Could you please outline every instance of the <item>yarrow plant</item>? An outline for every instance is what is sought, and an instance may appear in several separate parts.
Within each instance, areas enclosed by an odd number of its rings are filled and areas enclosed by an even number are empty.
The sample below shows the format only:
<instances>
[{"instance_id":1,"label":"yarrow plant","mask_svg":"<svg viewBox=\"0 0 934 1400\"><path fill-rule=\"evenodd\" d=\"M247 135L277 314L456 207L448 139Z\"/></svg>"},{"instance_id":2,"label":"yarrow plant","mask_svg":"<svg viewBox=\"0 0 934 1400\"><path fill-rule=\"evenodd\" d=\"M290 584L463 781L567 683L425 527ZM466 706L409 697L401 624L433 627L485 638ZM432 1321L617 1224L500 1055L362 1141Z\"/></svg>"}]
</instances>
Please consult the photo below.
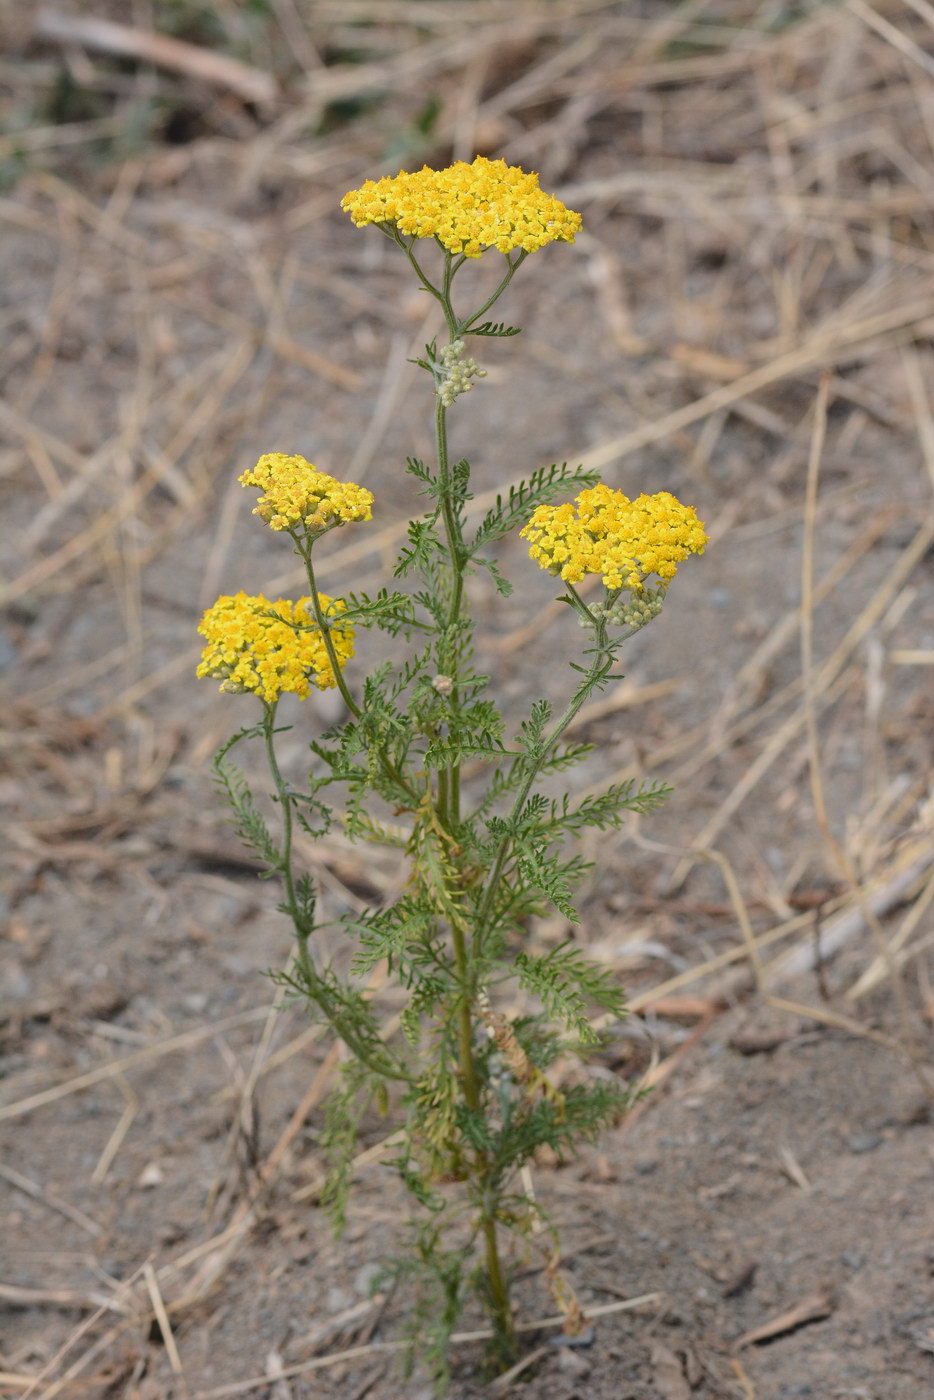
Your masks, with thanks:
<instances>
[{"instance_id":1,"label":"yarrow plant","mask_svg":"<svg viewBox=\"0 0 934 1400\"><path fill-rule=\"evenodd\" d=\"M284 889L282 908L295 926L295 959L279 980L311 1005L350 1052L340 1085L330 1099L323 1137L331 1165L324 1201L341 1225L359 1122L372 1104L395 1119L395 1169L412 1201L411 1240L392 1272L413 1285L412 1336L441 1389L447 1378L449 1337L471 1290L489 1315L492 1362L507 1367L518 1353L512 1293L515 1254L507 1238L548 1243L546 1274L571 1332L584 1318L558 1268L557 1236L522 1184L521 1170L542 1148L570 1152L624 1112L628 1091L613 1078L566 1070L600 1041L595 1012L610 1022L625 1015L625 995L610 971L587 960L572 940L541 956L524 947L527 920L555 908L576 924L571 889L588 868L572 844L584 828L617 828L627 813L651 810L668 792L662 785L612 784L594 796L550 795L590 746L565 743L564 735L587 700L614 678L623 643L657 615L680 563L705 547L706 534L693 509L665 491L632 500L579 469L550 465L511 487L479 521L470 513L470 464L449 457L446 414L484 372L465 352L468 337L511 337L518 328L484 319L529 254L553 242L572 242L582 220L519 168L480 157L469 163L366 182L341 202L357 226L374 225L397 246L443 314L448 342L428 344L421 360L434 392L436 460L406 463L428 508L411 522L394 574L408 585L334 600L316 590L314 552L329 531L370 519L373 497L365 488L333 479L297 454L269 453L238 479L260 492L254 513L304 561L309 594L294 601L239 594L219 598L200 623L207 644L197 674L221 680L221 690L258 697L260 716L223 746L214 767L243 835ZM585 633L561 714L539 698L518 726L510 728L474 661L474 624L464 583L469 573L484 569L500 595L512 592L490 549L513 531L526 539L532 559L555 577ZM382 843L401 851L407 878L398 896L322 920L314 877L297 869L293 838L297 826L318 837L336 822L353 841ZM280 697L337 686L347 717L310 740L311 767L301 792L284 779L275 750ZM228 754L250 737L263 740L280 824L273 834ZM454 300L454 279L467 260L501 260L499 280L479 307L466 311ZM409 649L361 676L353 654L356 628L408 639ZM367 981L380 966L406 994L398 1031L387 1034L369 999ZM418 240L428 240L434 262L425 266ZM604 591L597 602L585 598L599 579ZM518 990L530 1010L513 1016ZM324 956L322 930L338 960Z\"/></svg>"}]
</instances>

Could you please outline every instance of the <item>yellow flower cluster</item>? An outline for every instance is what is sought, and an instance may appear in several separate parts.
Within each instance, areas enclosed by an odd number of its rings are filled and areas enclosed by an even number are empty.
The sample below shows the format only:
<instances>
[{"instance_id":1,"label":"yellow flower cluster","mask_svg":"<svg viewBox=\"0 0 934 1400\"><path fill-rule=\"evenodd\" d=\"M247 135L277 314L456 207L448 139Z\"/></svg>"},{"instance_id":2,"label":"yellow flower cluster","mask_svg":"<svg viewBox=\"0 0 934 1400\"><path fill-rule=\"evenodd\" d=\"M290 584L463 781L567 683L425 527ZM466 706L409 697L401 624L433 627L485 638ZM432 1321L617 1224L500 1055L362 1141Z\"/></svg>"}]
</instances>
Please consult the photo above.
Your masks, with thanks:
<instances>
[{"instance_id":1,"label":"yellow flower cluster","mask_svg":"<svg viewBox=\"0 0 934 1400\"><path fill-rule=\"evenodd\" d=\"M320 629L316 627L310 599L269 601L262 595L250 596L242 591L233 596L222 596L205 613L197 630L207 641L196 675L222 680L221 691L237 693L254 692L270 704L287 692L306 697L312 684L323 690L337 684ZM353 654L353 630L349 625L329 632L341 665ZM324 594L318 596L325 616L336 616L344 606Z\"/></svg>"},{"instance_id":2,"label":"yellow flower cluster","mask_svg":"<svg viewBox=\"0 0 934 1400\"><path fill-rule=\"evenodd\" d=\"M572 584L581 582L587 574L600 574L607 589L616 590L624 587L641 594L645 578L653 573L666 583L675 576L677 565L692 553L702 554L708 538L693 508L684 505L668 492L640 496L632 502L621 492L601 484L583 491L576 499L576 505L540 505L520 534L530 541L530 554L539 564Z\"/></svg>"},{"instance_id":3,"label":"yellow flower cluster","mask_svg":"<svg viewBox=\"0 0 934 1400\"><path fill-rule=\"evenodd\" d=\"M320 533L334 526L353 521L371 519L372 492L352 483L342 483L317 469L300 455L269 453L260 458L255 469L245 471L238 479L242 485L258 487L262 492L254 512L275 531L293 531L303 526L311 533Z\"/></svg>"},{"instance_id":4,"label":"yellow flower cluster","mask_svg":"<svg viewBox=\"0 0 934 1400\"><path fill-rule=\"evenodd\" d=\"M581 225L581 214L568 210L560 200L541 191L537 174L524 172L520 167L479 156L470 163L460 161L438 172L425 166L419 173L400 172L397 176L368 181L345 196L340 204L358 227L374 223L395 225L402 234L436 238L448 251L475 259L488 246L505 254L517 248L529 253L557 240L572 242Z\"/></svg>"}]
</instances>

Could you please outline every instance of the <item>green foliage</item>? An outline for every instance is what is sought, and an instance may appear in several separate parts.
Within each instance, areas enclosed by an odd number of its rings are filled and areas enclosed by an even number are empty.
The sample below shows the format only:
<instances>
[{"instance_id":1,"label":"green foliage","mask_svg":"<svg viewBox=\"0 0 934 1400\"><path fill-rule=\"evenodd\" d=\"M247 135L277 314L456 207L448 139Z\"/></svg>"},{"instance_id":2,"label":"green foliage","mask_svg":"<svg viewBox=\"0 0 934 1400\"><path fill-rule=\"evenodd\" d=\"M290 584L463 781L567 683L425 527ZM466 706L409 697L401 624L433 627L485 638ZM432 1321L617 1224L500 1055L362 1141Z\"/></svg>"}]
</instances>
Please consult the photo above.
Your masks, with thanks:
<instances>
[{"instance_id":1,"label":"green foliage","mask_svg":"<svg viewBox=\"0 0 934 1400\"><path fill-rule=\"evenodd\" d=\"M584 1043L595 1043L599 1040L586 1015L587 1002L594 1003L619 1018L625 1013L625 993L613 983L610 971L587 960L578 948L566 942L540 958L520 951L515 960L520 985L539 997L548 1015L558 1020Z\"/></svg>"},{"instance_id":2,"label":"green foliage","mask_svg":"<svg viewBox=\"0 0 934 1400\"><path fill-rule=\"evenodd\" d=\"M413 615L412 599L409 595L398 592L391 593L383 587L372 598L365 593L348 593L345 598L346 606L340 616L341 623L349 622L364 627L377 627L393 636L403 633L409 633L412 629L424 626Z\"/></svg>"},{"instance_id":3,"label":"green foliage","mask_svg":"<svg viewBox=\"0 0 934 1400\"><path fill-rule=\"evenodd\" d=\"M386 960L389 972L411 965L412 959L406 959L406 951L411 947L422 949L431 936L435 922L435 911L422 896L403 895L396 903L385 909L364 911L357 919L346 918L338 925L347 933L357 935L357 948L352 963L352 971L361 975L371 970L379 961Z\"/></svg>"},{"instance_id":4,"label":"green foliage","mask_svg":"<svg viewBox=\"0 0 934 1400\"><path fill-rule=\"evenodd\" d=\"M470 547L472 557L483 547L516 531L526 524L536 506L550 502L559 496L566 496L595 484L598 478L596 474L580 468L571 468L566 463L537 469L528 480L511 485L506 498L498 496L495 504L487 513L477 530Z\"/></svg>"},{"instance_id":5,"label":"green foliage","mask_svg":"<svg viewBox=\"0 0 934 1400\"><path fill-rule=\"evenodd\" d=\"M432 1220L415 1227L410 1234L407 1251L385 1265L377 1286L404 1284L412 1301L408 1314L406 1329L407 1346L404 1358L404 1378L409 1379L418 1363L442 1394L450 1381L449 1343L462 1309L470 1247L446 1247L442 1233Z\"/></svg>"},{"instance_id":6,"label":"green foliage","mask_svg":"<svg viewBox=\"0 0 934 1400\"><path fill-rule=\"evenodd\" d=\"M381 1083L367 1067L352 1060L341 1067L341 1084L328 1096L325 1105L325 1123L319 1141L328 1163L321 1203L330 1220L335 1233L343 1232L346 1222L346 1209L350 1183L350 1171L355 1153L360 1123L373 1098L380 1091Z\"/></svg>"},{"instance_id":7,"label":"green foliage","mask_svg":"<svg viewBox=\"0 0 934 1400\"><path fill-rule=\"evenodd\" d=\"M429 767L438 768L476 758L498 761L507 754L502 741L503 721L496 706L489 700L479 700L465 706L449 707L445 716L445 734L432 740L425 754L425 761Z\"/></svg>"},{"instance_id":8,"label":"green foliage","mask_svg":"<svg viewBox=\"0 0 934 1400\"><path fill-rule=\"evenodd\" d=\"M233 824L245 846L256 854L268 867L262 878L267 878L281 869L282 855L256 805L244 774L227 761L227 755L237 743L245 739L255 737L262 731L257 728L240 730L214 755L213 766L216 787L233 811Z\"/></svg>"},{"instance_id":9,"label":"green foliage","mask_svg":"<svg viewBox=\"0 0 934 1400\"><path fill-rule=\"evenodd\" d=\"M543 832L551 830L567 836L579 835L586 827L593 827L601 830L616 829L624 822L627 811L642 815L653 810L662 804L670 794L671 788L663 783L651 782L635 790L633 780L619 784L614 784L601 793L589 795L575 805L567 793L560 799L549 802L549 816L538 828Z\"/></svg>"},{"instance_id":10,"label":"green foliage","mask_svg":"<svg viewBox=\"0 0 934 1400\"><path fill-rule=\"evenodd\" d=\"M487 1133L487 1150L503 1176L528 1162L541 1148L547 1147L557 1154L573 1153L581 1142L591 1141L628 1107L629 1096L624 1087L614 1082L598 1081L592 1085L576 1085L559 1095L525 1099L514 1112L508 1114L498 1130ZM478 1118L476 1129L479 1138L483 1136Z\"/></svg>"},{"instance_id":11,"label":"green foliage","mask_svg":"<svg viewBox=\"0 0 934 1400\"><path fill-rule=\"evenodd\" d=\"M408 545L402 548L394 572L395 577L401 577L413 572L426 572L431 566L442 547L435 525L436 516L424 519L410 521L407 529Z\"/></svg>"},{"instance_id":12,"label":"green foliage","mask_svg":"<svg viewBox=\"0 0 934 1400\"><path fill-rule=\"evenodd\" d=\"M497 592L501 597L510 597L513 591L513 585L501 572L495 560L487 558L480 558L476 561L487 569L490 574Z\"/></svg>"},{"instance_id":13,"label":"green foliage","mask_svg":"<svg viewBox=\"0 0 934 1400\"><path fill-rule=\"evenodd\" d=\"M504 323L495 323L488 321L466 328L463 333L485 337L512 337L521 333L521 328L510 326Z\"/></svg>"},{"instance_id":14,"label":"green foliage","mask_svg":"<svg viewBox=\"0 0 934 1400\"><path fill-rule=\"evenodd\" d=\"M570 901L571 888L564 869L556 857L548 853L545 846L524 845L518 861L519 870L528 883L547 897L561 913L573 923L578 924L580 920L577 911Z\"/></svg>"}]
</instances>

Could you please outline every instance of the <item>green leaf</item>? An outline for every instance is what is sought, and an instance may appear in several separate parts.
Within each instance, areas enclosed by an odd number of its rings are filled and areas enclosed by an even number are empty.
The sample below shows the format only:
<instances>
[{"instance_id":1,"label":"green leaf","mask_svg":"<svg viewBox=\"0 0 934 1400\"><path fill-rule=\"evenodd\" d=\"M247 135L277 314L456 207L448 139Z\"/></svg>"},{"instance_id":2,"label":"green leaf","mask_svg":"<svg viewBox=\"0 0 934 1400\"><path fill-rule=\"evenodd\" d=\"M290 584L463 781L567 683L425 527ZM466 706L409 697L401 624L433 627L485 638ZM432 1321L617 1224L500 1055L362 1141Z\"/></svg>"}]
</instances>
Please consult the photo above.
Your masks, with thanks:
<instances>
[{"instance_id":1,"label":"green leaf","mask_svg":"<svg viewBox=\"0 0 934 1400\"><path fill-rule=\"evenodd\" d=\"M473 498L472 493L468 490L471 472L470 462L466 459L461 459L453 464L450 469L452 494L456 503L462 504Z\"/></svg>"},{"instance_id":2,"label":"green leaf","mask_svg":"<svg viewBox=\"0 0 934 1400\"><path fill-rule=\"evenodd\" d=\"M345 608L340 614L340 624L352 623L365 627L377 626L391 635L423 626L413 615L413 600L410 595L399 592L390 593L387 589L383 588L373 597L365 593L358 594L351 592L345 595Z\"/></svg>"},{"instance_id":3,"label":"green leaf","mask_svg":"<svg viewBox=\"0 0 934 1400\"><path fill-rule=\"evenodd\" d=\"M532 706L529 719L521 723L521 744L524 752L533 757L538 757L542 751L544 732L552 713L552 707L547 700L542 699L534 702Z\"/></svg>"},{"instance_id":4,"label":"green leaf","mask_svg":"<svg viewBox=\"0 0 934 1400\"><path fill-rule=\"evenodd\" d=\"M635 791L633 780L614 784L601 793L586 796L574 807L568 794L559 801L553 800L550 804L550 818L538 827L545 834L551 828L569 835L576 834L590 826L601 830L616 829L621 826L628 811L643 814L655 809L663 803L672 790L667 784L653 781Z\"/></svg>"},{"instance_id":5,"label":"green leaf","mask_svg":"<svg viewBox=\"0 0 934 1400\"><path fill-rule=\"evenodd\" d=\"M542 763L539 771L541 775L564 771L581 761L594 750L595 745L590 743L576 744L576 743L556 748Z\"/></svg>"},{"instance_id":6,"label":"green leaf","mask_svg":"<svg viewBox=\"0 0 934 1400\"><path fill-rule=\"evenodd\" d=\"M503 597L508 597L514 592L513 585L501 572L496 562L488 558L478 558L476 562L488 570L493 580L497 593Z\"/></svg>"},{"instance_id":7,"label":"green leaf","mask_svg":"<svg viewBox=\"0 0 934 1400\"><path fill-rule=\"evenodd\" d=\"M262 730L255 728L239 732L218 751L212 763L217 788L233 810L233 824L245 846L255 852L269 868L269 874L282 868L282 855L256 805L244 774L226 760L226 755L235 744L245 737L256 737Z\"/></svg>"},{"instance_id":8,"label":"green leaf","mask_svg":"<svg viewBox=\"0 0 934 1400\"><path fill-rule=\"evenodd\" d=\"M510 326L504 323L496 323L487 321L477 326L467 328L461 333L489 337L510 337L520 334L522 328Z\"/></svg>"},{"instance_id":9,"label":"green leaf","mask_svg":"<svg viewBox=\"0 0 934 1400\"><path fill-rule=\"evenodd\" d=\"M356 975L365 974L377 963L385 959L392 973L410 944L423 942L433 929L435 918L433 910L411 896L404 896L389 908L366 912L355 917L342 919L339 924L346 932L357 934L359 946L353 957L351 969Z\"/></svg>"},{"instance_id":10,"label":"green leaf","mask_svg":"<svg viewBox=\"0 0 934 1400\"><path fill-rule=\"evenodd\" d=\"M617 1118L630 1104L632 1096L624 1086L612 1081L601 1081L595 1084L574 1086L554 1097L544 1096L526 1106L524 1112L515 1115L505 1125L494 1146L496 1160L501 1169L508 1168L514 1170L530 1159L541 1146L548 1145L554 1152L575 1151L581 1141L593 1141L607 1124Z\"/></svg>"},{"instance_id":11,"label":"green leaf","mask_svg":"<svg viewBox=\"0 0 934 1400\"><path fill-rule=\"evenodd\" d=\"M525 849L518 857L517 863L522 876L533 886L543 893L559 911L574 924L579 924L580 920L576 910L570 901L570 887L565 875L565 870L554 856L549 855L545 847Z\"/></svg>"},{"instance_id":12,"label":"green leaf","mask_svg":"<svg viewBox=\"0 0 934 1400\"><path fill-rule=\"evenodd\" d=\"M346 1223L346 1204L349 1192L350 1172L357 1142L360 1122L380 1086L380 1082L374 1074L358 1062L350 1061L341 1067L342 1084L326 1098L324 1109L324 1128L318 1141L328 1162L321 1204L336 1234L342 1233Z\"/></svg>"},{"instance_id":13,"label":"green leaf","mask_svg":"<svg viewBox=\"0 0 934 1400\"><path fill-rule=\"evenodd\" d=\"M435 555L443 548L434 526L437 517L433 516L426 519L410 520L407 531L409 544L401 549L394 571L394 577L400 577L414 571L425 571L432 563Z\"/></svg>"},{"instance_id":14,"label":"green leaf","mask_svg":"<svg viewBox=\"0 0 934 1400\"><path fill-rule=\"evenodd\" d=\"M471 557L482 547L491 543L527 524L534 508L559 496L594 485L598 479L597 475L580 467L571 468L566 463L540 468L527 480L512 485L506 498L499 497L479 526L470 548Z\"/></svg>"},{"instance_id":15,"label":"green leaf","mask_svg":"<svg viewBox=\"0 0 934 1400\"><path fill-rule=\"evenodd\" d=\"M579 949L566 942L542 957L537 957L521 952L517 955L515 964L521 986L538 996L549 1016L560 1021L585 1043L595 1043L600 1039L585 1015L586 1002L591 1001L617 1016L623 1016L625 1009L625 992L614 984L611 971L587 960Z\"/></svg>"},{"instance_id":16,"label":"green leaf","mask_svg":"<svg viewBox=\"0 0 934 1400\"><path fill-rule=\"evenodd\" d=\"M480 759L490 762L497 761L509 753L499 744L463 740L459 742L446 738L440 738L431 742L425 752L424 760L427 767L438 770L473 759Z\"/></svg>"}]
</instances>

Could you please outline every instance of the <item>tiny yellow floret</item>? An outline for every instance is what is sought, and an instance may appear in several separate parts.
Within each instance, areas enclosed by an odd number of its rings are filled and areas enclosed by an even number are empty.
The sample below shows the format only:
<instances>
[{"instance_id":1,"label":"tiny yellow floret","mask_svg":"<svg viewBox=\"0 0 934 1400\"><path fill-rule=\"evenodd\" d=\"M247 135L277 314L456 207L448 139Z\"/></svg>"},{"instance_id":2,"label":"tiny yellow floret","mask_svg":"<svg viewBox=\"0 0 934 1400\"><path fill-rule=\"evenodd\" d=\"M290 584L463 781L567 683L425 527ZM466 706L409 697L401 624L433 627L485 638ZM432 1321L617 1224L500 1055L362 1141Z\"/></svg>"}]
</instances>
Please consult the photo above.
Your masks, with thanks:
<instances>
[{"instance_id":1,"label":"tiny yellow floret","mask_svg":"<svg viewBox=\"0 0 934 1400\"><path fill-rule=\"evenodd\" d=\"M196 675L222 680L220 690L232 693L253 692L271 704L287 691L305 699L312 685L322 690L338 684L320 630L316 625L310 597L293 602L283 599L269 600L262 595L250 596L242 591L232 596L222 596L204 613L198 631L207 641ZM331 627L330 634L341 669L353 653L353 627ZM345 604L319 593L319 599L325 618L337 618Z\"/></svg>"},{"instance_id":2,"label":"tiny yellow floret","mask_svg":"<svg viewBox=\"0 0 934 1400\"><path fill-rule=\"evenodd\" d=\"M254 469L244 471L238 479L242 485L257 487L262 493L253 512L275 531L307 531L314 535L344 523L372 519L373 493L353 483L343 483L320 471L300 455L270 453L261 457Z\"/></svg>"},{"instance_id":3,"label":"tiny yellow floret","mask_svg":"<svg viewBox=\"0 0 934 1400\"><path fill-rule=\"evenodd\" d=\"M637 594L643 591L645 579L654 573L665 585L676 575L677 565L693 553L703 553L708 537L693 508L683 504L669 492L641 495L632 501L621 492L601 484L580 493L574 504L540 505L520 534L530 541L530 556L544 568L572 584L582 582L587 574L599 574L610 591L625 588Z\"/></svg>"},{"instance_id":4,"label":"tiny yellow floret","mask_svg":"<svg viewBox=\"0 0 934 1400\"><path fill-rule=\"evenodd\" d=\"M345 195L340 205L357 226L380 224L394 226L403 236L434 237L449 252L471 258L480 257L485 248L494 248L505 254L518 249L529 253L557 240L572 242L581 225L581 215L568 209L559 199L540 190L538 174L478 155L471 163L460 161L438 172L426 166L420 171L372 180Z\"/></svg>"}]
</instances>

